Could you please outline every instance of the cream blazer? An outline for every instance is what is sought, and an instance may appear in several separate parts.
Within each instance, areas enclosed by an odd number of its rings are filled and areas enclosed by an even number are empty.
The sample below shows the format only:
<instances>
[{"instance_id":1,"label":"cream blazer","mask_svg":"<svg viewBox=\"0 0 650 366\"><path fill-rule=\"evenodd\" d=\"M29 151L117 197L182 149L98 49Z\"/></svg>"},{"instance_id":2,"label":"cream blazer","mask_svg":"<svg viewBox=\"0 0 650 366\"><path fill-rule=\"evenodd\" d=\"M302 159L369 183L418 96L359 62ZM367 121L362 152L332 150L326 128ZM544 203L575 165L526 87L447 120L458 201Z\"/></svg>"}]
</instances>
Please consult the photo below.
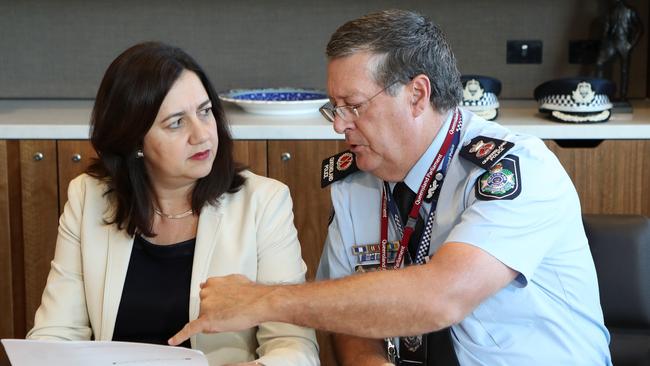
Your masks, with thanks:
<instances>
[{"instance_id":1,"label":"cream blazer","mask_svg":"<svg viewBox=\"0 0 650 366\"><path fill-rule=\"evenodd\" d=\"M104 196L106 185L83 173L71 182L68 189L68 201L59 222L59 229L55 253L40 306L36 312L34 328L27 335L28 339L95 340L111 340L122 293L134 239L123 230L117 230L116 225L106 225L103 220L110 206ZM210 277L239 273L259 283L299 283L305 280L306 266L301 257L300 247L293 221L292 203L288 188L280 182L243 171L247 181L237 193L224 194L217 205L206 205L200 212L196 240L189 303L189 319L196 319L199 313L199 284ZM211 365L220 365L257 359L269 366L304 365L319 365L318 348L313 330L284 323L269 322L245 331L214 334L200 334L191 338L192 348L204 351Z\"/></svg>"}]
</instances>

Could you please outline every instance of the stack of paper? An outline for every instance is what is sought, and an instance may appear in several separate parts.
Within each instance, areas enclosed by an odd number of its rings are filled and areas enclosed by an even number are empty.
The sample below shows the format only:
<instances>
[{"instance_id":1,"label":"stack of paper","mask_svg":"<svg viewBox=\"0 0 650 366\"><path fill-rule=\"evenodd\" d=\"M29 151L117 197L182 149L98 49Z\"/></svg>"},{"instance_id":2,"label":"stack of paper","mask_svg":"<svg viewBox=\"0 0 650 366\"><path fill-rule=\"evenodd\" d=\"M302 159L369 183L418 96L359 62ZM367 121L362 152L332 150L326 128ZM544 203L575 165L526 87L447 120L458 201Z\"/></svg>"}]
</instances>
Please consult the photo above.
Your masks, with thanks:
<instances>
[{"instance_id":1,"label":"stack of paper","mask_svg":"<svg viewBox=\"0 0 650 366\"><path fill-rule=\"evenodd\" d=\"M86 366L90 365L97 366L208 366L207 359L201 351L181 347L125 342L93 341L46 341L11 339L1 340L12 366L40 366L44 365L57 366Z\"/></svg>"}]
</instances>

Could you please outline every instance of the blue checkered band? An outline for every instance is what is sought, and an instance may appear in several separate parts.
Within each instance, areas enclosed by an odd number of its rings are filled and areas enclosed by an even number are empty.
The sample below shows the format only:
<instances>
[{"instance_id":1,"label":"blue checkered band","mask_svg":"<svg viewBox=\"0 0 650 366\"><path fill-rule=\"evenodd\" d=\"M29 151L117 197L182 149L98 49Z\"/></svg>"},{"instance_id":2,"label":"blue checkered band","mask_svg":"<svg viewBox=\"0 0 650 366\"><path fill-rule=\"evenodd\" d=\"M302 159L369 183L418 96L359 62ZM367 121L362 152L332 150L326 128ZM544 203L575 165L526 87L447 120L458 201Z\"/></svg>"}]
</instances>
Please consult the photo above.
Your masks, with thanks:
<instances>
[{"instance_id":1,"label":"blue checkered band","mask_svg":"<svg viewBox=\"0 0 650 366\"><path fill-rule=\"evenodd\" d=\"M479 100L474 101L463 99L460 105L471 111L488 109L492 109L499 108L499 103L497 97L494 93L485 92Z\"/></svg>"},{"instance_id":2,"label":"blue checkered band","mask_svg":"<svg viewBox=\"0 0 650 366\"><path fill-rule=\"evenodd\" d=\"M431 235L433 223L435 220L435 213L427 221L425 228L423 232L423 237L421 241L425 243L429 243L429 245L420 245L416 254L415 263L417 264L421 264L425 263L430 247Z\"/></svg>"},{"instance_id":3,"label":"blue checkered band","mask_svg":"<svg viewBox=\"0 0 650 366\"><path fill-rule=\"evenodd\" d=\"M539 109L542 110L559 111L573 113L595 112L599 112L613 108L612 105L607 95L601 94L596 94L590 102L586 103L579 103L570 95L550 95L539 98Z\"/></svg>"}]
</instances>

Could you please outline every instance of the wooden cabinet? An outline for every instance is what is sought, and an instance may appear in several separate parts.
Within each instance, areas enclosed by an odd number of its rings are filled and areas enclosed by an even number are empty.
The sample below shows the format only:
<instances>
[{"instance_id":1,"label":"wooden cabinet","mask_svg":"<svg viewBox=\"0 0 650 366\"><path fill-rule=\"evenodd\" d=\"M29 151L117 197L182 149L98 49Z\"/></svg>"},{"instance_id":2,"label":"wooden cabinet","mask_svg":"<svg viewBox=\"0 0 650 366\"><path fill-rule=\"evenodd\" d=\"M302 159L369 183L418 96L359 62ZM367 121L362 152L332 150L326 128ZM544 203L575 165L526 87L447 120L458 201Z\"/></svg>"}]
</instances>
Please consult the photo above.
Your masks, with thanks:
<instances>
[{"instance_id":1,"label":"wooden cabinet","mask_svg":"<svg viewBox=\"0 0 650 366\"><path fill-rule=\"evenodd\" d=\"M18 141L0 141L0 309L3 315L0 325L0 337L22 337L33 325L34 314L39 305L55 248L59 216L63 211L67 198L67 188L70 181L83 172L96 156L88 140L22 140ZM322 159L343 149L342 142L330 141L269 141L264 140L246 141L239 140L234 143L234 158L257 174L270 176L286 183L290 188L294 203L294 214L304 258L308 266L308 280L314 278L326 233L330 207L329 190L320 189L319 170ZM323 333L318 333L323 366L335 365L328 337ZM0 365L8 364L1 357Z\"/></svg>"},{"instance_id":2,"label":"wooden cabinet","mask_svg":"<svg viewBox=\"0 0 650 366\"><path fill-rule=\"evenodd\" d=\"M19 153L19 141L6 141L0 140L0 338L12 338L24 334L25 323L24 282L22 235L22 223L20 215L20 165L17 157ZM9 362L4 352L0 352L0 365L8 366Z\"/></svg>"},{"instance_id":3,"label":"wooden cabinet","mask_svg":"<svg viewBox=\"0 0 650 366\"><path fill-rule=\"evenodd\" d=\"M269 177L276 179L287 184L290 189L294 208L294 220L302 247L302 254L308 268L307 280L313 280L315 275L327 231L327 222L331 208L329 189L320 189L320 176L322 160L344 149L343 142L316 140L307 141L301 140L277 140L268 142L268 157Z\"/></svg>"},{"instance_id":4,"label":"wooden cabinet","mask_svg":"<svg viewBox=\"0 0 650 366\"><path fill-rule=\"evenodd\" d=\"M14 333L14 315L13 296L12 251L12 245L10 225L10 195L9 182L8 145L6 141L0 141L0 315L0 338L12 337Z\"/></svg>"},{"instance_id":5,"label":"wooden cabinet","mask_svg":"<svg viewBox=\"0 0 650 366\"><path fill-rule=\"evenodd\" d=\"M343 141L326 141L312 140L308 141L288 140L268 141L268 175L288 185L290 189L294 208L294 219L302 249L302 254L308 268L307 278L312 281L315 276L327 231L328 219L331 208L329 189L320 189L320 181L321 163L323 159L345 149ZM326 366L335 366L336 364L328 333L317 331L317 335L320 348L321 365Z\"/></svg>"},{"instance_id":6,"label":"wooden cabinet","mask_svg":"<svg viewBox=\"0 0 650 366\"><path fill-rule=\"evenodd\" d=\"M268 171L267 162L267 140L238 140L234 142L234 154L235 160L241 163L253 172L259 175L266 176Z\"/></svg>"},{"instance_id":7,"label":"wooden cabinet","mask_svg":"<svg viewBox=\"0 0 650 366\"><path fill-rule=\"evenodd\" d=\"M56 241L58 218L67 199L67 187L70 180L85 170L95 154L87 140L38 140L0 141L0 314L0 337L24 337L26 330L32 328L34 313L39 304ZM327 230L327 221L331 208L329 189L320 189L320 164L323 159L346 148L342 141L305 140L239 140L234 143L234 157L256 173L274 178L287 184L290 188L294 207L294 218L302 248L303 257L308 267L308 280L314 279ZM639 213L650 217L650 140L608 140L593 148L565 147L549 139L545 144L556 154L575 184L585 213ZM327 333L318 332L322 364L328 366L336 366ZM8 363L0 357L0 366Z\"/></svg>"},{"instance_id":8,"label":"wooden cabinet","mask_svg":"<svg viewBox=\"0 0 650 366\"><path fill-rule=\"evenodd\" d=\"M67 201L67 189L70 181L85 171L85 170L97 156L92 146L88 140L61 140L57 142L58 181L58 199L59 215L62 213Z\"/></svg>"},{"instance_id":9,"label":"wooden cabinet","mask_svg":"<svg viewBox=\"0 0 650 366\"><path fill-rule=\"evenodd\" d=\"M598 214L602 213L625 214L641 214L650 217L650 140L605 140L595 147L563 147L554 141L546 141L547 146L554 152L570 176L579 194L583 213Z\"/></svg>"},{"instance_id":10,"label":"wooden cabinet","mask_svg":"<svg viewBox=\"0 0 650 366\"><path fill-rule=\"evenodd\" d=\"M22 222L22 236L25 296L25 317L26 331L33 327L33 316L40 303L42 292L54 253L57 233L58 211L58 191L56 141L46 140L24 140L19 142L21 218Z\"/></svg>"}]
</instances>

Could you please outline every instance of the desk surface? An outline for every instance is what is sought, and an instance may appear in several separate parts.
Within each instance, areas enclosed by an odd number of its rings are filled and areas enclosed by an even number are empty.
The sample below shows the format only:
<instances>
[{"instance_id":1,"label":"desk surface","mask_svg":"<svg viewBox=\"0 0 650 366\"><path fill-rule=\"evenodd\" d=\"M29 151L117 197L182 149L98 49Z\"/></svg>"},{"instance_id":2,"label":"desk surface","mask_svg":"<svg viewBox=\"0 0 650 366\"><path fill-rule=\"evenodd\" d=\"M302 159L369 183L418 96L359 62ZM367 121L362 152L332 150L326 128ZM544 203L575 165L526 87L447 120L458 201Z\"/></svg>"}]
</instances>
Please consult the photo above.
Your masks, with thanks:
<instances>
[{"instance_id":1,"label":"desk surface","mask_svg":"<svg viewBox=\"0 0 650 366\"><path fill-rule=\"evenodd\" d=\"M500 114L496 122L508 127L514 131L534 135L544 139L650 139L650 100L633 100L634 114L613 114L609 122L597 124L579 124L559 123L548 120L537 111L537 104L531 100L503 100L501 104ZM0 139L87 139L89 135L89 118L93 104L93 100L0 100ZM226 106L226 113L235 139L265 139L334 140L344 138L333 131L331 124L323 119L318 112L310 114L294 116L268 116L249 114L234 106Z\"/></svg>"}]
</instances>

